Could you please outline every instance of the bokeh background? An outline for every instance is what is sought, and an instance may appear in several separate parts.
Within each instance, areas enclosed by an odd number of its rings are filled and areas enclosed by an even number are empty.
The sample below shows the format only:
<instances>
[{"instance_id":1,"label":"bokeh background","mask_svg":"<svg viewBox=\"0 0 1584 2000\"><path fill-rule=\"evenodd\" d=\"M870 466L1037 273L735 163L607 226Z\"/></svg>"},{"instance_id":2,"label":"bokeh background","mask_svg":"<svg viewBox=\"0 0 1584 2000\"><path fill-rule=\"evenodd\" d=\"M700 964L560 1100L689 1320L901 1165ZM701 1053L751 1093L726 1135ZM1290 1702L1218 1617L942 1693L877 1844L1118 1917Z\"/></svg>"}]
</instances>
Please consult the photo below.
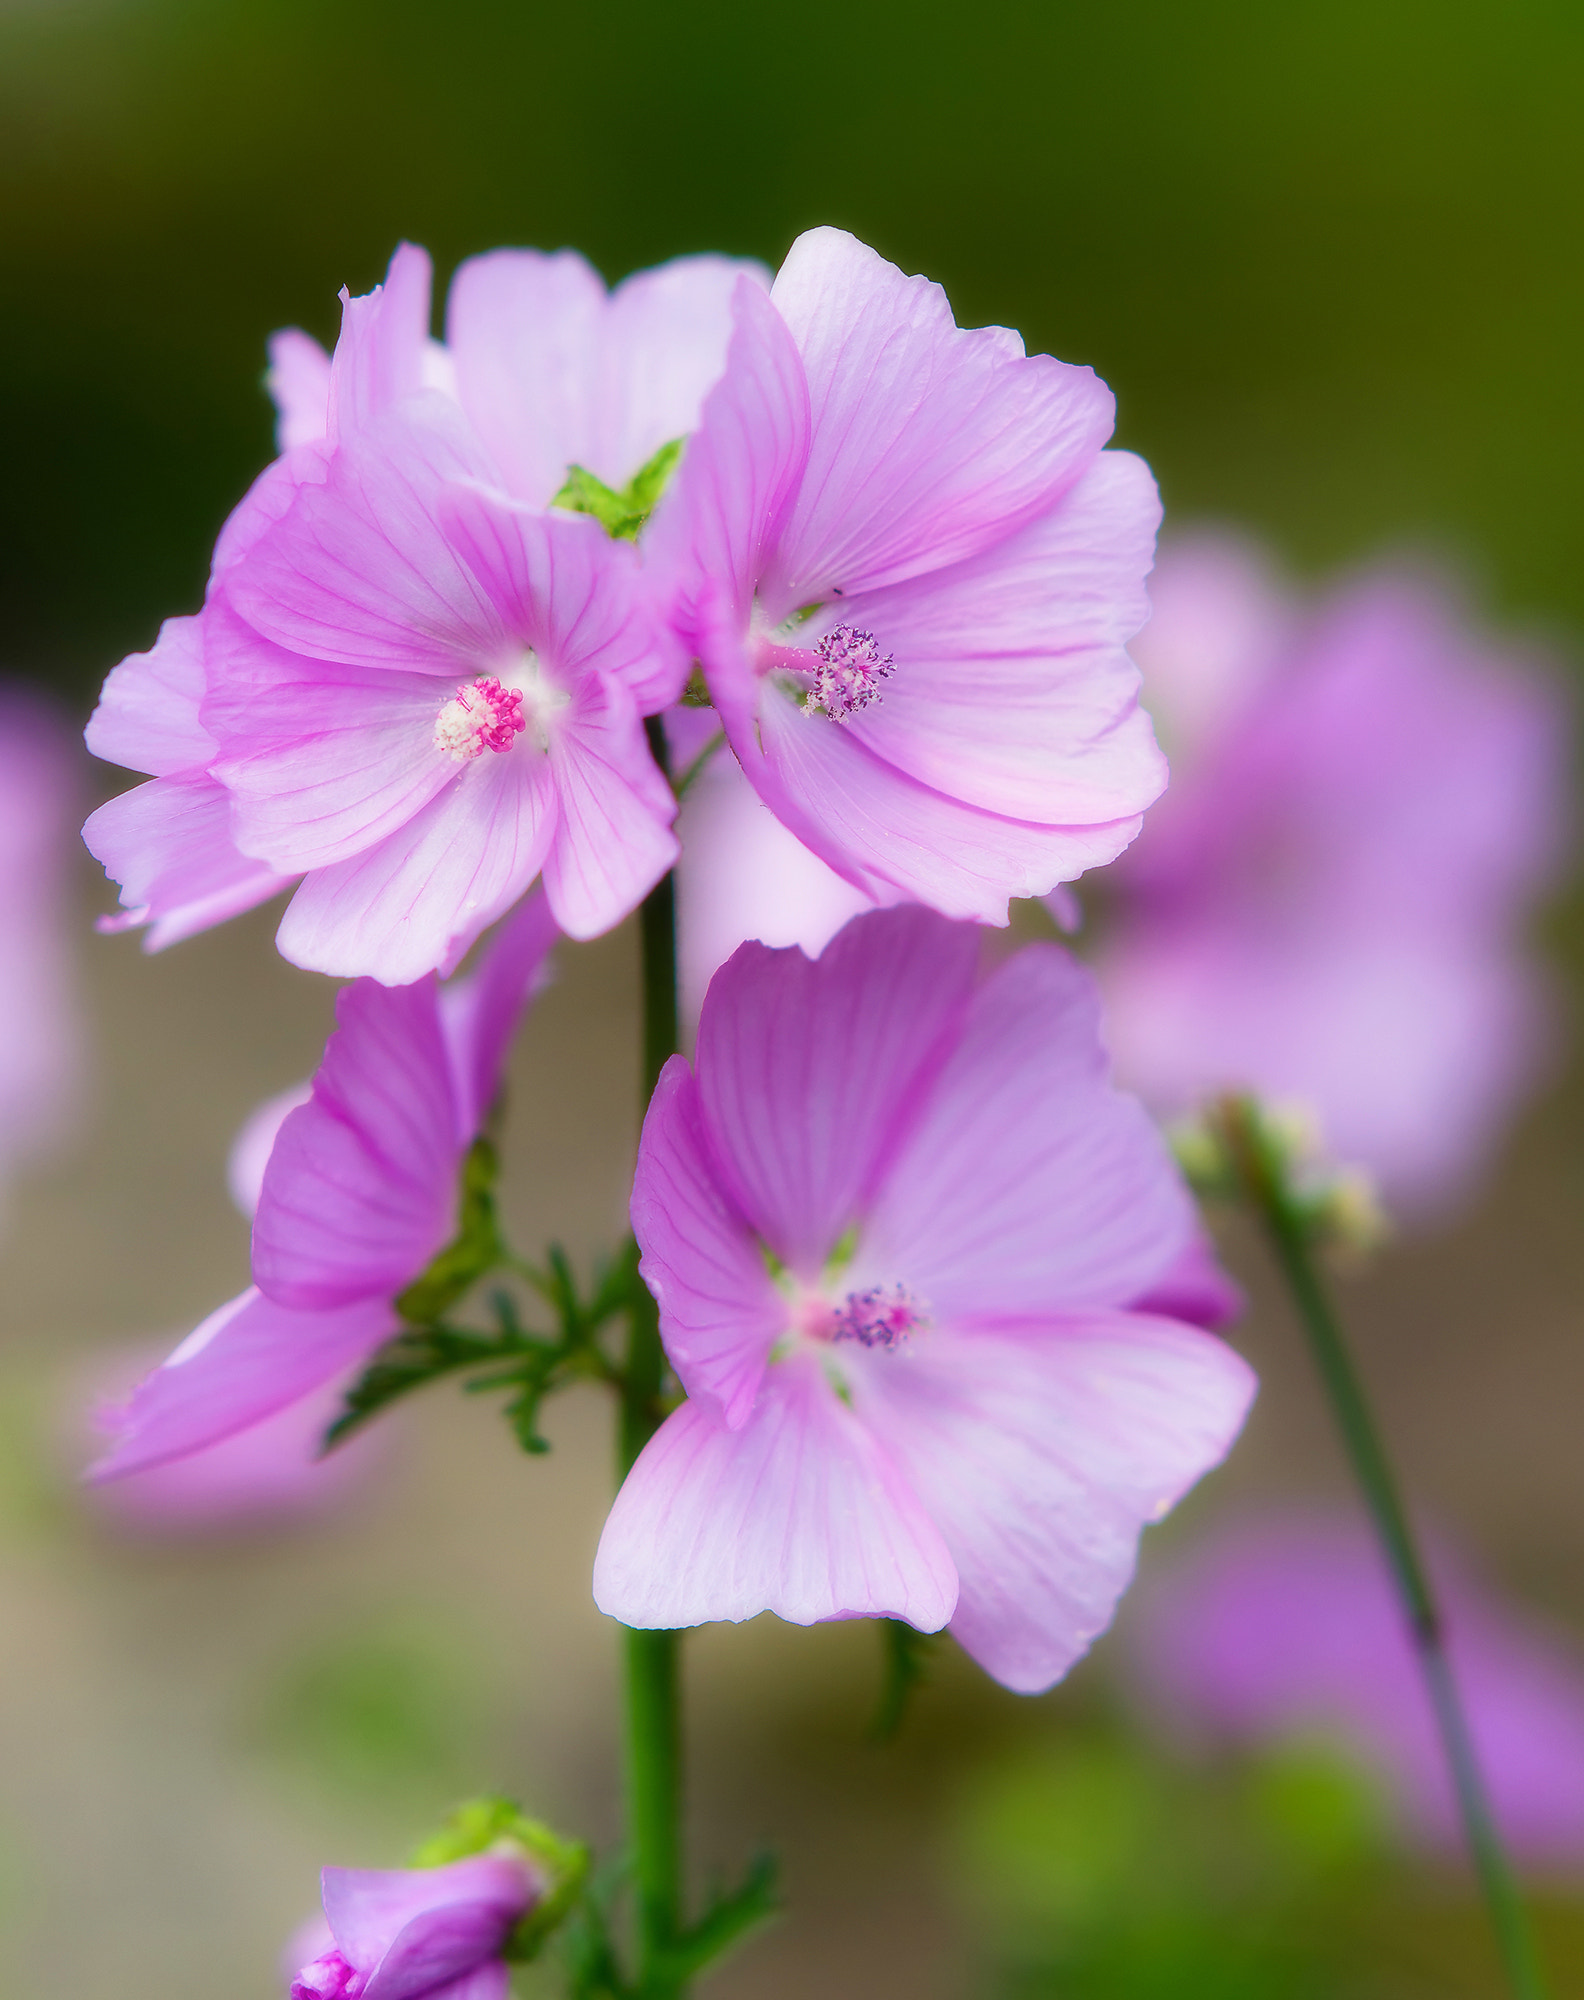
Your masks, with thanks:
<instances>
[{"instance_id":1,"label":"bokeh background","mask_svg":"<svg viewBox=\"0 0 1584 2000\"><path fill-rule=\"evenodd\" d=\"M801 227L835 221L947 285L962 321L1017 325L1032 346L1095 365L1119 394L1121 440L1150 457L1173 521L1226 518L1263 533L1301 573L1404 544L1460 562L1490 615L1568 648L1584 624L1578 465L1584 461L1584 13L1563 3L1032 1L558 6L478 0L0 0L0 671L46 684L81 719L104 669L200 597L214 530L272 447L261 342L282 323L333 338L338 288L368 289L402 235L427 244L440 270L494 244L578 245L611 276L695 248L778 258ZM280 1939L312 1907L321 1860L393 1862L449 1798L490 1782L608 1838L615 1824L611 1633L586 1593L609 1471L603 1411L574 1397L554 1409L552 1459L523 1466L492 1410L440 1392L404 1414L366 1490L320 1526L202 1547L127 1537L73 1496L70 1409L99 1354L181 1333L243 1279L246 1235L220 1180L226 1145L250 1105L310 1070L329 1022L329 989L274 957L266 913L154 960L87 927L110 895L82 862L79 970L89 1025L82 1122L66 1150L16 1192L0 1254L0 1990L79 1999L271 1994ZM863 1627L797 1633L764 1622L703 1635L694 1649L694 1804L706 1863L767 1843L785 1853L796 1918L718 1975L717 1990L770 2000L803 1993L1483 1994L1497 1986L1458 1872L1400 1863L1313 1772L1138 1773L1104 1649L1063 1691L1023 1704L979 1681L946 1649L898 1744L864 1741L879 1665ZM1529 1112L1476 1211L1393 1249L1348 1288L1366 1362L1417 1497L1508 1589L1584 1633L1582 1097L1575 1067ZM637 1110L632 938L575 950L529 1029L516 1073L511 1202L525 1243L557 1235L584 1257L619 1229ZM1301 1353L1250 1244L1231 1240L1255 1306L1239 1338L1266 1382L1247 1440L1161 1543L1232 1507L1344 1490ZM1181 1825L1222 1827L1225 1877L1184 1879L1176 1912L1101 1971L1060 1970L1061 1936L1163 1865L1137 1827L1164 1785ZM1584 1922L1565 1883L1545 1889L1543 1918L1573 1991L1584 1991ZM1576 982L1584 941L1577 898L1553 912L1546 945Z\"/></svg>"}]
</instances>

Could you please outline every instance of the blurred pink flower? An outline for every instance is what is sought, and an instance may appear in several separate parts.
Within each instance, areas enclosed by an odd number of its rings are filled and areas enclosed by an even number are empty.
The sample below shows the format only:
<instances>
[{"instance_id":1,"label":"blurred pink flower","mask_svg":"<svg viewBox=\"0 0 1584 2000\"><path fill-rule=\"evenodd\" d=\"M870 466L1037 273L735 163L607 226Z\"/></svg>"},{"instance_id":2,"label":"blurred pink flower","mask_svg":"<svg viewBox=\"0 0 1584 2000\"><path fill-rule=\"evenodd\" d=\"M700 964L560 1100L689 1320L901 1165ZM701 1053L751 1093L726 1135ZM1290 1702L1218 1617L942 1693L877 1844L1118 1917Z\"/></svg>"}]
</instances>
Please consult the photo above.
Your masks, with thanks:
<instances>
[{"instance_id":1,"label":"blurred pink flower","mask_svg":"<svg viewBox=\"0 0 1584 2000\"><path fill-rule=\"evenodd\" d=\"M382 1871L326 1868L321 1875L328 1947L297 1971L290 1987L291 2000L444 2000L507 2000L512 1979L503 1952L513 1929L543 1896L542 1882L525 1857L487 1852L436 1868Z\"/></svg>"},{"instance_id":2,"label":"blurred pink flower","mask_svg":"<svg viewBox=\"0 0 1584 2000\"><path fill-rule=\"evenodd\" d=\"M80 1098L85 1053L69 947L70 899L67 863L81 777L76 750L63 719L46 699L16 685L0 685L0 1203L14 1169L56 1144L70 1126Z\"/></svg>"},{"instance_id":3,"label":"blurred pink flower","mask_svg":"<svg viewBox=\"0 0 1584 2000\"><path fill-rule=\"evenodd\" d=\"M543 900L527 900L493 939L477 973L444 987L434 977L394 990L365 979L344 989L311 1097L284 1116L264 1170L253 1234L253 1287L212 1314L136 1391L112 1421L116 1441L89 1474L94 1481L115 1478L206 1450L278 1413L364 1362L399 1326L393 1302L455 1234L459 1168L497 1093L513 1031L556 933Z\"/></svg>"},{"instance_id":4,"label":"blurred pink flower","mask_svg":"<svg viewBox=\"0 0 1584 2000\"><path fill-rule=\"evenodd\" d=\"M1305 618L1278 590L1260 559L1236 544L1211 538L1166 549L1152 586L1157 615L1136 645L1150 702L1173 759L1173 785L1136 846L1106 879L1116 905L1097 960L1119 1074L1164 1114L1179 1114L1221 1088L1246 1088L1313 1108L1333 1156L1368 1168L1393 1200L1411 1210L1446 1203L1465 1188L1535 1070L1546 1043L1545 986L1522 941L1535 896L1554 878L1566 831L1570 718L1558 684L1528 662L1502 654L1469 630L1448 590L1427 577L1389 569L1355 580Z\"/></svg>"},{"instance_id":5,"label":"blurred pink flower","mask_svg":"<svg viewBox=\"0 0 1584 2000\"><path fill-rule=\"evenodd\" d=\"M94 1511L118 1528L149 1536L203 1536L271 1528L320 1514L343 1502L367 1476L389 1437L385 1426L360 1433L329 1456L320 1456L321 1439L340 1411L347 1378L337 1379L211 1446L89 1488ZM94 1404L112 1409L146 1372L153 1357L143 1352L120 1356L95 1371Z\"/></svg>"},{"instance_id":6,"label":"blurred pink flower","mask_svg":"<svg viewBox=\"0 0 1584 2000\"><path fill-rule=\"evenodd\" d=\"M631 1626L675 1626L773 1611L794 1622L889 1614L931 1630L945 1624L992 1675L1019 1691L1050 1686L1105 1626L1132 1571L1138 1534L1227 1451L1254 1391L1247 1366L1210 1335L1127 1308L1173 1267L1195 1236L1192 1210L1148 1118L1108 1084L1090 979L1054 946L1032 946L977 986L978 933L913 907L853 921L818 958L746 944L715 977L703 1010L695 1069L675 1057L663 1073L644 1128L631 1211L668 1352L690 1396L647 1446L617 1498L595 1561L595 1601Z\"/></svg>"},{"instance_id":7,"label":"blurred pink flower","mask_svg":"<svg viewBox=\"0 0 1584 2000\"><path fill-rule=\"evenodd\" d=\"M767 296L749 280L738 281L729 362L645 539L739 760L768 806L815 854L874 900L919 899L949 914L1005 922L1008 896L1040 893L1116 856L1165 781L1125 644L1147 615L1143 590L1160 510L1152 478L1138 458L1102 448L1113 424L1113 398L1090 371L1025 353L1006 329L958 330L940 288L902 273L842 231L821 228L798 239Z\"/></svg>"},{"instance_id":8,"label":"blurred pink flower","mask_svg":"<svg viewBox=\"0 0 1584 2000\"><path fill-rule=\"evenodd\" d=\"M1460 1823L1418 1666L1380 1554L1365 1525L1318 1514L1287 1514L1231 1526L1191 1551L1140 1595L1131 1628L1144 1691L1156 1715L1185 1730L1247 1743L1321 1734L1349 1746L1387 1779L1406 1821L1421 1837L1448 1848L1460 1843ZM1449 1644L1499 1823L1513 1849L1533 1865L1584 1867L1584 1669L1551 1638L1472 1582L1444 1556L1434 1565L1448 1618Z\"/></svg>"}]
</instances>

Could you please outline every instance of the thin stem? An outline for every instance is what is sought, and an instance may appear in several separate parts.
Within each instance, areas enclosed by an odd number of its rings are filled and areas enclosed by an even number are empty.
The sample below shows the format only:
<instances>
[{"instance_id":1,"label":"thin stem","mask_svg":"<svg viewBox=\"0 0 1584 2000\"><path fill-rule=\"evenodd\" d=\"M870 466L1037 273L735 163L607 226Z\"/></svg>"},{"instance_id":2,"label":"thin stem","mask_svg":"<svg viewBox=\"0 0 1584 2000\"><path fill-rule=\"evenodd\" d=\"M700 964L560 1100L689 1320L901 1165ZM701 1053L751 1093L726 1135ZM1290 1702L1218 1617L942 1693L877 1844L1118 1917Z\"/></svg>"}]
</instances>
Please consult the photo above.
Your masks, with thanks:
<instances>
[{"instance_id":1,"label":"thin stem","mask_svg":"<svg viewBox=\"0 0 1584 2000\"><path fill-rule=\"evenodd\" d=\"M673 1953L684 1928L681 1793L681 1721L679 1635L676 1631L628 1629L624 1636L627 1820L635 1890L638 1968L636 1990L643 2000L671 2000L685 1991L686 1981L677 1971ZM662 1067L677 1048L678 1024L674 886L669 873L650 893L641 908L644 1104L648 1102ZM624 1477L662 1419L661 1397L666 1367L659 1331L657 1306L642 1283L635 1283L620 1407L619 1469ZM657 717L646 724L652 749L663 771L668 767L663 729Z\"/></svg>"},{"instance_id":2,"label":"thin stem","mask_svg":"<svg viewBox=\"0 0 1584 2000\"><path fill-rule=\"evenodd\" d=\"M1262 1228L1284 1278L1320 1374L1357 1481L1391 1571L1422 1672L1456 1794L1463 1827L1512 1992L1520 2000L1546 2000L1548 1988L1517 1882L1499 1833L1447 1650L1443 1618L1399 1493L1396 1477L1315 1257L1311 1219L1292 1188L1284 1157L1250 1099L1229 1098L1220 1105L1218 1121L1243 1196Z\"/></svg>"}]
</instances>

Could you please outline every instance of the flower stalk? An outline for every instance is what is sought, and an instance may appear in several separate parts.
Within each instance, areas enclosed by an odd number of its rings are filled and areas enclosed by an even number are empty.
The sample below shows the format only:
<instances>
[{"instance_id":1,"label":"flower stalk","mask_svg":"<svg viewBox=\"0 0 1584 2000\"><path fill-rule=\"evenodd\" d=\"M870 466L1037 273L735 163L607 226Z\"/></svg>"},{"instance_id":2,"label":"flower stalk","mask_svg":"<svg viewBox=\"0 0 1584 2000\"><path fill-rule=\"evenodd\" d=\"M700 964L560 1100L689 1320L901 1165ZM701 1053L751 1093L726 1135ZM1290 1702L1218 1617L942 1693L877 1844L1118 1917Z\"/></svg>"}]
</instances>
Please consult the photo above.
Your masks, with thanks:
<instances>
[{"instance_id":1,"label":"flower stalk","mask_svg":"<svg viewBox=\"0 0 1584 2000\"><path fill-rule=\"evenodd\" d=\"M1352 1469L1392 1576L1435 1719L1468 1845L1514 2000L1548 2000L1549 1990L1518 1883L1497 1826L1447 1648L1445 1622L1400 1494L1396 1477L1316 1256L1317 1210L1293 1185L1286 1151L1254 1099L1230 1095L1215 1108L1214 1121L1234 1183L1273 1253L1316 1364Z\"/></svg>"},{"instance_id":2,"label":"flower stalk","mask_svg":"<svg viewBox=\"0 0 1584 2000\"><path fill-rule=\"evenodd\" d=\"M624 1640L627 1813L636 1908L637 1990L644 2000L669 2000L685 1991L686 1979L675 1963L675 1949L683 1927L680 1636L676 1631L626 1629ZM678 1012L674 877L667 872L641 905L643 1103L646 1108L662 1068L678 1046ZM620 1412L619 1478L624 1478L662 1419L661 1398L665 1369L657 1303L635 1276ZM646 722L650 746L662 771L668 770L667 747L659 718Z\"/></svg>"}]
</instances>

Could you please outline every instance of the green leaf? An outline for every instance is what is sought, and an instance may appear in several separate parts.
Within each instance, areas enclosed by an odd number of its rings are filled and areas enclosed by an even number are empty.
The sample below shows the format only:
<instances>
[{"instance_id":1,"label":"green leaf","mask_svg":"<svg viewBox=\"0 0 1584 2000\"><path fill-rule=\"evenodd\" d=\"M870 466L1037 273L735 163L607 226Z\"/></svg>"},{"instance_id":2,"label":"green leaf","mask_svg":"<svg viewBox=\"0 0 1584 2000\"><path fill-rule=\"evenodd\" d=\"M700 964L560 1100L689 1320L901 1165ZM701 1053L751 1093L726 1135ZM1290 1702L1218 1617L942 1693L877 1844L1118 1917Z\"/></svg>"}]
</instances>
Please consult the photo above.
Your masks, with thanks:
<instances>
[{"instance_id":1,"label":"green leaf","mask_svg":"<svg viewBox=\"0 0 1584 2000\"><path fill-rule=\"evenodd\" d=\"M612 489L586 468L576 463L568 467L566 480L551 502L553 506L595 517L612 538L635 540L661 497L680 457L685 440L679 438L664 444L621 490Z\"/></svg>"},{"instance_id":2,"label":"green leaf","mask_svg":"<svg viewBox=\"0 0 1584 2000\"><path fill-rule=\"evenodd\" d=\"M322 1449L329 1452L387 1406L447 1374L512 1357L514 1350L497 1337L439 1324L404 1330L378 1350L362 1374L345 1392L342 1411L326 1432Z\"/></svg>"}]
</instances>

